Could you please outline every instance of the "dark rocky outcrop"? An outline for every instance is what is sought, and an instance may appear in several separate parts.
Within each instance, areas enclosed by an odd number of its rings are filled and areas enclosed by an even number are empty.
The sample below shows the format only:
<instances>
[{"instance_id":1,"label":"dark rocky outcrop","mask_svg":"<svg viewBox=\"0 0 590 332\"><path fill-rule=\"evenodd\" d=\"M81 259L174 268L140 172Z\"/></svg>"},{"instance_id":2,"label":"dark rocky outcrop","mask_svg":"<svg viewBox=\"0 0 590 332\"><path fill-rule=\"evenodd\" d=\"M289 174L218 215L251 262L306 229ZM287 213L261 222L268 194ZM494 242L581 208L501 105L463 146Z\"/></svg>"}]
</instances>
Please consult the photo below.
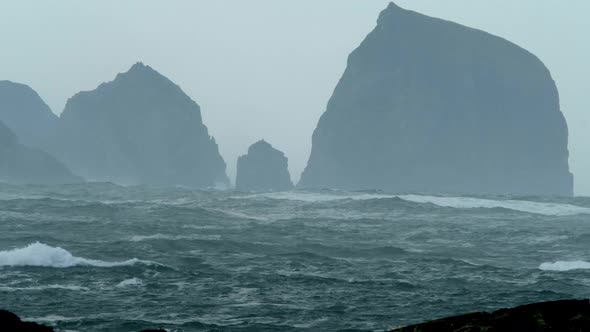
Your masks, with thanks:
<instances>
[{"instance_id":1,"label":"dark rocky outcrop","mask_svg":"<svg viewBox=\"0 0 590 332\"><path fill-rule=\"evenodd\" d=\"M492 313L482 312L447 318L426 323L393 330L393 332L454 332L458 331L465 332L521 332L525 331L546 332L573 332L590 331L590 300L564 300L560 301L532 304L510 309L499 310Z\"/></svg>"},{"instance_id":2,"label":"dark rocky outcrop","mask_svg":"<svg viewBox=\"0 0 590 332\"><path fill-rule=\"evenodd\" d=\"M17 136L6 126L0 121L0 182L19 184L53 184L76 183L82 182L82 179L73 175L63 164L47 153L39 149L27 147L19 143Z\"/></svg>"},{"instance_id":3,"label":"dark rocky outcrop","mask_svg":"<svg viewBox=\"0 0 590 332\"><path fill-rule=\"evenodd\" d=\"M248 154L239 157L237 167L236 190L243 191L265 192L266 191L284 191L291 190L293 187L288 169L288 160L282 152L274 148L263 139L249 147Z\"/></svg>"},{"instance_id":4,"label":"dark rocky outcrop","mask_svg":"<svg viewBox=\"0 0 590 332\"><path fill-rule=\"evenodd\" d=\"M311 156L299 184L300 188L334 188L354 190L379 189L396 192L476 193L564 195L573 195L573 177L569 171L568 158L568 128L560 108L557 88L548 70L535 55L503 39L484 32L403 9L392 3L380 15L377 26L348 58L348 66L314 132Z\"/></svg>"},{"instance_id":5,"label":"dark rocky outcrop","mask_svg":"<svg viewBox=\"0 0 590 332\"><path fill-rule=\"evenodd\" d=\"M52 332L55 330L53 328L35 323L31 322L24 322L16 315L8 311L0 310L0 331L13 332Z\"/></svg>"},{"instance_id":6,"label":"dark rocky outcrop","mask_svg":"<svg viewBox=\"0 0 590 332\"><path fill-rule=\"evenodd\" d=\"M54 151L73 171L91 181L109 181L122 184L179 185L201 188L229 184L225 172L226 165L219 153L217 144L202 121L200 107L175 84L152 68L138 62L127 72L117 75L114 81L102 84L93 91L81 92L69 99L60 119L59 136Z\"/></svg>"},{"instance_id":7,"label":"dark rocky outcrop","mask_svg":"<svg viewBox=\"0 0 590 332\"><path fill-rule=\"evenodd\" d=\"M36 92L27 85L16 83L9 81L0 81L0 120L18 136L21 143L28 146L46 148L48 140L56 129L58 118Z\"/></svg>"}]
</instances>

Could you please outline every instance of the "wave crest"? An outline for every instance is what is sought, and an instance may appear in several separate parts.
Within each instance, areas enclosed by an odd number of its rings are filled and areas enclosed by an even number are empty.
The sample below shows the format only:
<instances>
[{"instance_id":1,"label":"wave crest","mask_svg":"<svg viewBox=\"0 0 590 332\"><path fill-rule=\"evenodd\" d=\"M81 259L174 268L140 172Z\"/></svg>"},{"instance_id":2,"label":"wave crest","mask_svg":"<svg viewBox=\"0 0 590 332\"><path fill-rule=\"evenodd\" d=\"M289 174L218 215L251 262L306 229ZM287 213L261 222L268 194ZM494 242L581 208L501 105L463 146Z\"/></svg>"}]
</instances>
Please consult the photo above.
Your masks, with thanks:
<instances>
[{"instance_id":1,"label":"wave crest","mask_svg":"<svg viewBox=\"0 0 590 332\"><path fill-rule=\"evenodd\" d=\"M539 269L546 271L555 271L559 272L575 270L583 270L590 269L590 262L580 261L559 261L555 262L547 262L540 265Z\"/></svg>"},{"instance_id":2,"label":"wave crest","mask_svg":"<svg viewBox=\"0 0 590 332\"><path fill-rule=\"evenodd\" d=\"M66 268L76 266L114 267L123 266L128 266L143 262L135 258L119 262L109 262L84 258L75 256L63 248L50 246L39 242L35 242L24 247L4 251L0 251L0 266L30 266L43 267Z\"/></svg>"}]
</instances>

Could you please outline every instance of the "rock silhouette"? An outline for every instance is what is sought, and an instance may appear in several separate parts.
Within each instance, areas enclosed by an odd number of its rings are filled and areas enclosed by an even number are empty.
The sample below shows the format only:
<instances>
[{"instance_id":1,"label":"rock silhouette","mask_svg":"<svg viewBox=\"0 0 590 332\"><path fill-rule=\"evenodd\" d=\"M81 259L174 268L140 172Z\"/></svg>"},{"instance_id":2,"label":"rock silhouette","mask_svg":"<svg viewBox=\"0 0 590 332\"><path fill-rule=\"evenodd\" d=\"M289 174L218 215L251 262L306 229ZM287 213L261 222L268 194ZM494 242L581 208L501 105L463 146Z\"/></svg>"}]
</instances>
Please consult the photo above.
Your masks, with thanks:
<instances>
[{"instance_id":1,"label":"rock silhouette","mask_svg":"<svg viewBox=\"0 0 590 332\"><path fill-rule=\"evenodd\" d=\"M492 313L482 312L447 318L394 330L391 332L452 332L456 331L467 332L518 332L525 331L548 332L569 332L590 331L590 302L586 300L563 300L559 301L532 304L510 309L504 309Z\"/></svg>"},{"instance_id":2,"label":"rock silhouette","mask_svg":"<svg viewBox=\"0 0 590 332\"><path fill-rule=\"evenodd\" d=\"M226 165L219 153L217 144L202 121L199 105L186 95L180 87L150 67L138 62L128 72L117 75L114 81L102 84L93 91L81 92L69 99L60 119L59 136L53 151L75 172L92 181L107 181L129 185L147 184L152 185L177 185L201 188L229 184L225 171Z\"/></svg>"},{"instance_id":3,"label":"rock silhouette","mask_svg":"<svg viewBox=\"0 0 590 332\"><path fill-rule=\"evenodd\" d=\"M33 89L26 85L7 81L0 81L0 120L18 136L20 142L25 145L32 147L36 147L47 148L47 143L56 129L58 118L50 109L47 105Z\"/></svg>"},{"instance_id":4,"label":"rock silhouette","mask_svg":"<svg viewBox=\"0 0 590 332\"><path fill-rule=\"evenodd\" d=\"M333 188L353 190L379 189L395 192L573 195L573 178L568 166L568 127L560 109L558 91L549 71L536 56L506 40L484 32L403 9L392 3L380 15L377 26L348 58L348 66L314 132L312 152L299 184L300 188Z\"/></svg>"},{"instance_id":5,"label":"rock silhouette","mask_svg":"<svg viewBox=\"0 0 590 332\"><path fill-rule=\"evenodd\" d=\"M270 191L284 191L291 190L293 187L288 169L288 160L282 152L274 148L264 140L261 140L249 147L247 155L241 156L238 160L237 167L236 190L243 191L263 192Z\"/></svg>"},{"instance_id":6,"label":"rock silhouette","mask_svg":"<svg viewBox=\"0 0 590 332\"><path fill-rule=\"evenodd\" d=\"M84 182L81 178L73 175L63 164L47 153L37 148L31 148L20 144L16 135L6 126L0 121L0 182L19 184L63 184Z\"/></svg>"}]
</instances>

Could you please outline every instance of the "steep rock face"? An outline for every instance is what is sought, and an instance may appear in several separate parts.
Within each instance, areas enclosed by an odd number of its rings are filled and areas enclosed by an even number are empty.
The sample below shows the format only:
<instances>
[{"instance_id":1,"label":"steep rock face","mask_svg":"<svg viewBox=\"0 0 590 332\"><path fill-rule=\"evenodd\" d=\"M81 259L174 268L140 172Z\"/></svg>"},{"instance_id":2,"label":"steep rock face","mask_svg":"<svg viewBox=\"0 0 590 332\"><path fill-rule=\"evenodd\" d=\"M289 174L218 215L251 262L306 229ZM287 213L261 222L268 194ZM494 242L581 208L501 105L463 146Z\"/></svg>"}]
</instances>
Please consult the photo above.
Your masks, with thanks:
<instances>
[{"instance_id":1,"label":"steep rock face","mask_svg":"<svg viewBox=\"0 0 590 332\"><path fill-rule=\"evenodd\" d=\"M274 148L263 139L249 147L247 155L241 156L238 160L237 167L236 190L261 192L270 191L284 191L291 190L293 187L288 169L288 160L282 152Z\"/></svg>"},{"instance_id":2,"label":"steep rock face","mask_svg":"<svg viewBox=\"0 0 590 332\"><path fill-rule=\"evenodd\" d=\"M312 153L298 187L307 188L380 189L398 192L475 193L573 195L573 177L569 171L568 158L568 129L560 108L557 88L548 70L538 58L525 50L505 40L487 33L403 9L392 3L381 13L377 26L349 57L348 66L314 132Z\"/></svg>"},{"instance_id":3,"label":"steep rock face","mask_svg":"<svg viewBox=\"0 0 590 332\"><path fill-rule=\"evenodd\" d=\"M96 90L79 93L69 100L60 118L60 136L55 151L77 173L92 181L109 181L124 184L181 185L193 187L209 187L229 183L225 173L226 165L219 153L217 144L202 121L200 107L183 92L181 88L150 67L138 62L127 72L118 75L114 81L102 84Z\"/></svg>"},{"instance_id":4,"label":"steep rock face","mask_svg":"<svg viewBox=\"0 0 590 332\"><path fill-rule=\"evenodd\" d=\"M504 309L492 313L482 312L447 318L394 330L391 332L453 332L457 331L468 332L515 332L525 331L548 332L574 332L590 330L590 302L586 300L563 300L559 301L532 304L510 309Z\"/></svg>"},{"instance_id":5,"label":"steep rock face","mask_svg":"<svg viewBox=\"0 0 590 332\"><path fill-rule=\"evenodd\" d=\"M38 149L30 148L19 143L17 136L6 126L0 121L0 181L3 182L19 184L56 184L77 183L82 182L82 179L75 176L61 163L47 153Z\"/></svg>"},{"instance_id":6,"label":"steep rock face","mask_svg":"<svg viewBox=\"0 0 590 332\"><path fill-rule=\"evenodd\" d=\"M46 148L48 139L51 137L57 126L58 118L50 109L47 105L33 89L26 85L7 81L0 81L0 120L18 136L21 143L33 147L41 147Z\"/></svg>"}]
</instances>

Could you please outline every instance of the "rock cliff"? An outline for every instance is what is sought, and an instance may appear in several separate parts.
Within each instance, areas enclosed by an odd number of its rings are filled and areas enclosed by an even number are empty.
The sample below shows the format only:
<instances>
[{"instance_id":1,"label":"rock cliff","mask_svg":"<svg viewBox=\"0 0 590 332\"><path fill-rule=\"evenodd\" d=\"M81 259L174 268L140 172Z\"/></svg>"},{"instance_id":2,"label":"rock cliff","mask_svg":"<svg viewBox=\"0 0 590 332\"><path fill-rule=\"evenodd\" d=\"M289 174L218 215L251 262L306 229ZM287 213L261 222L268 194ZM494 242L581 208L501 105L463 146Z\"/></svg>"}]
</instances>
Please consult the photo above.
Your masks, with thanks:
<instances>
[{"instance_id":1,"label":"rock cliff","mask_svg":"<svg viewBox=\"0 0 590 332\"><path fill-rule=\"evenodd\" d=\"M106 181L129 185L145 184L154 185L178 185L201 188L229 184L225 172L226 165L219 153L217 144L202 121L200 107L183 92L180 87L150 67L138 62L126 72L118 75L112 82L102 84L93 91L81 92L69 99L59 122L59 136L54 151L73 171L89 180Z\"/></svg>"},{"instance_id":2,"label":"rock cliff","mask_svg":"<svg viewBox=\"0 0 590 332\"><path fill-rule=\"evenodd\" d=\"M36 92L27 85L16 83L9 81L0 81L0 120L16 134L22 144L33 147L39 147L46 148L48 140L56 129L58 118Z\"/></svg>"},{"instance_id":3,"label":"rock cliff","mask_svg":"<svg viewBox=\"0 0 590 332\"><path fill-rule=\"evenodd\" d=\"M288 160L282 152L274 148L263 139L249 147L247 155L241 156L238 160L237 167L236 190L243 191L265 192L266 191L284 191L291 190L293 187L288 169Z\"/></svg>"},{"instance_id":4,"label":"rock cliff","mask_svg":"<svg viewBox=\"0 0 590 332\"><path fill-rule=\"evenodd\" d=\"M349 57L347 67L313 135L311 156L298 186L302 188L333 188L353 190L376 189L398 192L525 194L558 195L573 195L573 178L568 165L568 128L560 108L558 91L549 71L537 57L513 43L484 32L403 9L392 3L380 15L377 26Z\"/></svg>"},{"instance_id":5,"label":"rock cliff","mask_svg":"<svg viewBox=\"0 0 590 332\"><path fill-rule=\"evenodd\" d=\"M42 150L25 146L19 143L17 136L6 126L0 121L0 182L19 184L57 184L78 183L83 181L82 179L73 175L65 166L50 155Z\"/></svg>"}]
</instances>

